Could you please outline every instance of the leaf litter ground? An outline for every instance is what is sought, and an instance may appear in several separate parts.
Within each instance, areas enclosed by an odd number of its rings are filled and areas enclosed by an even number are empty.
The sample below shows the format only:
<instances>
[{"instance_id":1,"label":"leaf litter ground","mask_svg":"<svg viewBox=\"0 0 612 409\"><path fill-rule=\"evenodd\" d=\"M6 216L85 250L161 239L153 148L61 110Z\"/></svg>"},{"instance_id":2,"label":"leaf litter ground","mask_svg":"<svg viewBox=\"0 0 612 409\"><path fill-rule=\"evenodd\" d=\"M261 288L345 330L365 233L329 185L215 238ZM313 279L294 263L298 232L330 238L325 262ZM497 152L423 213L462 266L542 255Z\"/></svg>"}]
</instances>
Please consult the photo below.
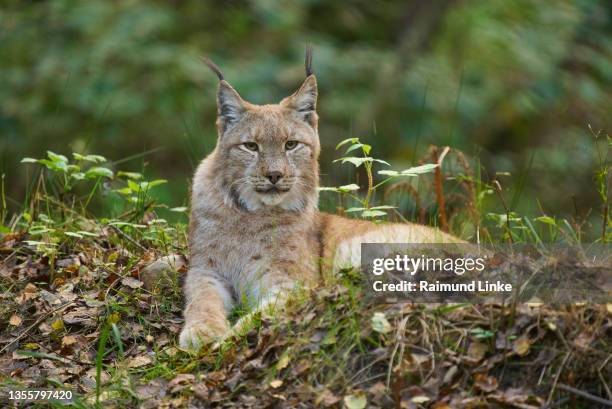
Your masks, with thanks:
<instances>
[{"instance_id":1,"label":"leaf litter ground","mask_svg":"<svg viewBox=\"0 0 612 409\"><path fill-rule=\"evenodd\" d=\"M24 233L9 233L0 240L0 400L6 403L7 389L40 388L68 388L76 394L75 407L285 407L478 408L603 407L611 400L612 358L612 309L610 305L578 305L554 308L543 305L519 305L514 308L497 305L423 306L406 303L368 304L361 289L360 277L351 272L345 273L332 285L299 293L277 317L258 316L251 331L214 351L204 349L197 356L178 349L176 339L182 324L182 300L179 283L152 292L145 289L139 275L144 266L169 251L144 240L138 247L113 228L105 227L99 236L68 239L50 257ZM33 406L45 407L45 403L29 403Z\"/></svg>"}]
</instances>

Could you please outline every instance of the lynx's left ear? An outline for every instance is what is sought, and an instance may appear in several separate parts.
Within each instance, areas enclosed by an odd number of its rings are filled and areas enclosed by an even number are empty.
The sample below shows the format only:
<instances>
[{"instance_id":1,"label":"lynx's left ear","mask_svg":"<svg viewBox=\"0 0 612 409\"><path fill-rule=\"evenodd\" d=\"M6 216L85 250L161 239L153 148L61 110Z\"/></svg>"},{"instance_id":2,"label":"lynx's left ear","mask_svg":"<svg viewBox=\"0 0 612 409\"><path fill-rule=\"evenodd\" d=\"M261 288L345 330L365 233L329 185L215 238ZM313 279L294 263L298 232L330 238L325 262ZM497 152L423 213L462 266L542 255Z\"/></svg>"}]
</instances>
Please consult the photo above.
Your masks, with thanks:
<instances>
[{"instance_id":1,"label":"lynx's left ear","mask_svg":"<svg viewBox=\"0 0 612 409\"><path fill-rule=\"evenodd\" d=\"M284 99L281 104L293 109L300 118L314 126L316 122L316 111L317 95L318 95L316 78L314 75L310 75L296 92L292 95Z\"/></svg>"},{"instance_id":2,"label":"lynx's left ear","mask_svg":"<svg viewBox=\"0 0 612 409\"><path fill-rule=\"evenodd\" d=\"M229 126L239 121L244 113L245 113L247 104L234 89L224 78L224 75L216 64L206 57L202 57L202 61L217 75L219 82L217 93L217 125L220 137L227 130Z\"/></svg>"},{"instance_id":3,"label":"lynx's left ear","mask_svg":"<svg viewBox=\"0 0 612 409\"><path fill-rule=\"evenodd\" d=\"M305 70L307 78L299 89L292 95L284 99L281 104L293 109L300 118L314 127L316 127L318 118L316 112L316 106L318 93L316 77L314 75L312 71L312 48L308 47L306 51L305 62Z\"/></svg>"}]
</instances>

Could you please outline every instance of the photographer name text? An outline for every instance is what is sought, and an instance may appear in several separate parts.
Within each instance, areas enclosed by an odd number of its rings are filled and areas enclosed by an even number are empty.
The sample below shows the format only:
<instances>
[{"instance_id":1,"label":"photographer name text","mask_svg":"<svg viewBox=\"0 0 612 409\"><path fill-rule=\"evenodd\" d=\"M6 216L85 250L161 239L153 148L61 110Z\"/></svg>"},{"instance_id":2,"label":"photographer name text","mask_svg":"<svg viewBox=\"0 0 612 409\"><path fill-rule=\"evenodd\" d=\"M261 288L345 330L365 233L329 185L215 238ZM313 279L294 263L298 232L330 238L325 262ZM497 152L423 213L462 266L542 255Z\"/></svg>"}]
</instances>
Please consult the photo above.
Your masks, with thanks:
<instances>
[{"instance_id":1,"label":"photographer name text","mask_svg":"<svg viewBox=\"0 0 612 409\"><path fill-rule=\"evenodd\" d=\"M373 290L377 292L450 292L454 293L461 292L512 292L512 284L499 281L493 282L476 280L466 283L442 283L438 281L432 282L422 280L418 282L403 281L392 283L386 283L382 281L373 281L372 286Z\"/></svg>"}]
</instances>

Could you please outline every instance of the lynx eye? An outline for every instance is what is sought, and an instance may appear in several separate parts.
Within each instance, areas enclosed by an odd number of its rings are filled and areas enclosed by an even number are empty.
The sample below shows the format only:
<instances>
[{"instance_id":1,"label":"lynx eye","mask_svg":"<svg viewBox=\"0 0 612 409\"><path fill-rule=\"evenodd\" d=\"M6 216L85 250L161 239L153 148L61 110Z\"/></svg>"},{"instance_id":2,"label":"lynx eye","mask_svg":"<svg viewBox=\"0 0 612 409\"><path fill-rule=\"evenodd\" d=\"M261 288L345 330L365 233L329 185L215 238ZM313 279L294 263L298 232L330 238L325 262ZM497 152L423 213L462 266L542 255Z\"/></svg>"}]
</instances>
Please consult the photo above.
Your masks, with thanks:
<instances>
[{"instance_id":1,"label":"lynx eye","mask_svg":"<svg viewBox=\"0 0 612 409\"><path fill-rule=\"evenodd\" d=\"M286 150L292 150L297 147L298 143L299 142L294 140L290 140L286 142L285 147Z\"/></svg>"},{"instance_id":2,"label":"lynx eye","mask_svg":"<svg viewBox=\"0 0 612 409\"><path fill-rule=\"evenodd\" d=\"M258 151L259 148L257 143L253 142L246 142L243 144L248 150L253 151Z\"/></svg>"}]
</instances>

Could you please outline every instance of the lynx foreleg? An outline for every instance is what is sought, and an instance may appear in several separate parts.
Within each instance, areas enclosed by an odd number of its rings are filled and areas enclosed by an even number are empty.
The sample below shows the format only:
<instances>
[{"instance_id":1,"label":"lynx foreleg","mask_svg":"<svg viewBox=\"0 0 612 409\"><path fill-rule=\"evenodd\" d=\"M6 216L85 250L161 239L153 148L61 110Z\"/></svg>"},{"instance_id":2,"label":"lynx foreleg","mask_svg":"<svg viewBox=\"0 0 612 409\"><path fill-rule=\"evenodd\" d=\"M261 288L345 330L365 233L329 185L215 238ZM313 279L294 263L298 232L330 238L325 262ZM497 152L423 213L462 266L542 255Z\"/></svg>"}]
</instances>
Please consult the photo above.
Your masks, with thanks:
<instances>
[{"instance_id":1,"label":"lynx foreleg","mask_svg":"<svg viewBox=\"0 0 612 409\"><path fill-rule=\"evenodd\" d=\"M185 322L179 338L179 344L182 348L198 350L203 344L222 339L228 332L230 328L227 318L233 307L234 303L228 284L214 272L205 269L191 268L188 273L185 284L186 303L184 313Z\"/></svg>"},{"instance_id":2,"label":"lynx foreleg","mask_svg":"<svg viewBox=\"0 0 612 409\"><path fill-rule=\"evenodd\" d=\"M283 308L289 296L294 289L298 287L298 282L289 278L285 274L279 273L268 272L261 275L253 286L246 291L246 305L249 309L248 313L240 318L233 326L231 332L232 335L240 335L249 330L257 316L261 314L268 314L274 316L278 310Z\"/></svg>"}]
</instances>

